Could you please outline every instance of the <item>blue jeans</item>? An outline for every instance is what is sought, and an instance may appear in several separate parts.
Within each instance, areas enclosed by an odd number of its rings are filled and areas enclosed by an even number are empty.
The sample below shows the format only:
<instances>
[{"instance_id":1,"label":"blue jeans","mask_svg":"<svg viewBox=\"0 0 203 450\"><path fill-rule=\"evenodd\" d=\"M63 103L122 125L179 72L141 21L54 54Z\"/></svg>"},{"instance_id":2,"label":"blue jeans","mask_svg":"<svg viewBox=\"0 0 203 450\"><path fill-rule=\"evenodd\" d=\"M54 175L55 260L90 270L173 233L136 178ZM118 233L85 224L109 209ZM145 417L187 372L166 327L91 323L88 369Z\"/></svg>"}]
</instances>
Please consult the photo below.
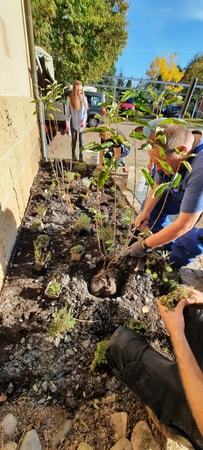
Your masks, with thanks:
<instances>
[{"instance_id":1,"label":"blue jeans","mask_svg":"<svg viewBox=\"0 0 203 450\"><path fill-rule=\"evenodd\" d=\"M203 253L203 242L199 239L202 234L203 236L203 228L194 228L189 231L179 238L164 246L164 248L171 251L170 259L170 263L175 263L177 267L184 266L188 264L197 256ZM168 197L166 191L160 199L154 208L149 219L148 225L153 234L164 228L171 223L170 216L174 215L178 215L180 211L180 204L178 200L174 199L170 193L169 192Z\"/></svg>"}]
</instances>

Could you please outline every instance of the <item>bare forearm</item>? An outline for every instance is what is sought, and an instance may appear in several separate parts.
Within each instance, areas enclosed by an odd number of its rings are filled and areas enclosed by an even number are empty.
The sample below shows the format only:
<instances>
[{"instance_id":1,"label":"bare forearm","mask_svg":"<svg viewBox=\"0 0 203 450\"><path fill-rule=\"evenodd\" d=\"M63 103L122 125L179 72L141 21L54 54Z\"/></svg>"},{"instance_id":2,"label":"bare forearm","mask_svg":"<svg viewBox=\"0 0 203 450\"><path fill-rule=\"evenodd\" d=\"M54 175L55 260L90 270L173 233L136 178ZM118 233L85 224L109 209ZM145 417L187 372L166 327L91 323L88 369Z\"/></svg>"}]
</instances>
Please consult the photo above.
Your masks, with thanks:
<instances>
[{"instance_id":1,"label":"bare forearm","mask_svg":"<svg viewBox=\"0 0 203 450\"><path fill-rule=\"evenodd\" d=\"M152 235L146 239L147 246L153 248L166 244L172 241L182 235L184 232L183 228L179 226L176 222L174 222L169 225L158 232Z\"/></svg>"},{"instance_id":2,"label":"bare forearm","mask_svg":"<svg viewBox=\"0 0 203 450\"><path fill-rule=\"evenodd\" d=\"M180 375L187 399L191 409L194 418L196 422L200 432L203 436L203 405L203 375L196 361L190 348L187 340L185 336L181 334L176 336L171 336L178 366Z\"/></svg>"},{"instance_id":3,"label":"bare forearm","mask_svg":"<svg viewBox=\"0 0 203 450\"><path fill-rule=\"evenodd\" d=\"M198 219L199 215L199 213L195 213L191 214L187 213L183 213L181 212L176 220L158 232L150 236L146 239L146 242L147 246L154 248L168 243L174 240L183 235L191 229L195 224Z\"/></svg>"}]
</instances>

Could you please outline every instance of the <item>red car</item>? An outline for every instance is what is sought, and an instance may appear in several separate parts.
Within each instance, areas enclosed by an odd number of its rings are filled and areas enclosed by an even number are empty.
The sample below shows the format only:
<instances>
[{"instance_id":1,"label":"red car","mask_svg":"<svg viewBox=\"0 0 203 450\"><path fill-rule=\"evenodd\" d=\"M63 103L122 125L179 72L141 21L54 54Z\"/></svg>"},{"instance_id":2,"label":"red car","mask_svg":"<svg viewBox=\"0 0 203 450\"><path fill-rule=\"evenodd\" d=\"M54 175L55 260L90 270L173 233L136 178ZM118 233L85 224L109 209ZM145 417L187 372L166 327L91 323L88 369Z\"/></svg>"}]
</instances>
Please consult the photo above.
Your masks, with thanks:
<instances>
[{"instance_id":1,"label":"red car","mask_svg":"<svg viewBox=\"0 0 203 450\"><path fill-rule=\"evenodd\" d=\"M130 111L135 110L135 106L134 99L135 98L131 97L127 99L126 102L124 102L119 105L120 107L120 111L121 113L127 111L132 110Z\"/></svg>"}]
</instances>

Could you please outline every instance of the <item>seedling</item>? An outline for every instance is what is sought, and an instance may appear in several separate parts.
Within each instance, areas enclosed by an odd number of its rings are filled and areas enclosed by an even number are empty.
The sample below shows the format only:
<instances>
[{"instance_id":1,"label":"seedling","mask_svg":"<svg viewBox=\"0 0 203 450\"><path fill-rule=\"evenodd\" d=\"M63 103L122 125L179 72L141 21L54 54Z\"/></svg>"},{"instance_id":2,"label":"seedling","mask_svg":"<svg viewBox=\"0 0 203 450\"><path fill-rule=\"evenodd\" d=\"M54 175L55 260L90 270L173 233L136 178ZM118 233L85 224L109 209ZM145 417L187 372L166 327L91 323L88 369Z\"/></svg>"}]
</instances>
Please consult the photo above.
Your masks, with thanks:
<instances>
[{"instance_id":1,"label":"seedling","mask_svg":"<svg viewBox=\"0 0 203 450\"><path fill-rule=\"evenodd\" d=\"M78 232L84 229L88 229L90 225L91 221L90 217L85 214L81 214L73 226L74 230Z\"/></svg>"},{"instance_id":2,"label":"seedling","mask_svg":"<svg viewBox=\"0 0 203 450\"><path fill-rule=\"evenodd\" d=\"M90 366L90 370L93 371L95 370L96 366L104 364L107 364L106 353L107 346L109 341L103 340L99 342L98 341L97 345L93 360Z\"/></svg>"},{"instance_id":3,"label":"seedling","mask_svg":"<svg viewBox=\"0 0 203 450\"><path fill-rule=\"evenodd\" d=\"M36 270L41 270L46 266L47 262L49 262L51 258L51 253L46 251L49 243L49 236L44 234L45 235L39 235L37 238L33 243L34 247L34 251L35 265Z\"/></svg>"},{"instance_id":4,"label":"seedling","mask_svg":"<svg viewBox=\"0 0 203 450\"><path fill-rule=\"evenodd\" d=\"M61 292L61 284L59 282L55 281L50 281L47 286L47 287L45 291L45 295L49 298L58 298Z\"/></svg>"},{"instance_id":5,"label":"seedling","mask_svg":"<svg viewBox=\"0 0 203 450\"><path fill-rule=\"evenodd\" d=\"M42 232L44 229L44 225L41 219L37 219L33 220L33 221L31 225L31 229L34 231L37 231Z\"/></svg>"},{"instance_id":6,"label":"seedling","mask_svg":"<svg viewBox=\"0 0 203 450\"><path fill-rule=\"evenodd\" d=\"M48 328L48 333L50 336L55 337L62 333L70 330L71 329L75 327L76 321L76 320L72 315L70 310L68 311L66 307L65 307L60 310L58 310L54 313L52 321L49 330Z\"/></svg>"},{"instance_id":7,"label":"seedling","mask_svg":"<svg viewBox=\"0 0 203 450\"><path fill-rule=\"evenodd\" d=\"M36 209L37 214L41 217L43 217L45 215L46 211L46 207L42 205L39 205Z\"/></svg>"},{"instance_id":8,"label":"seedling","mask_svg":"<svg viewBox=\"0 0 203 450\"><path fill-rule=\"evenodd\" d=\"M174 309L177 305L180 300L189 298L189 294L188 287L183 286L185 285L180 285L176 284L172 291L170 292L165 296L164 296L160 299L160 303L164 306L165 306L170 310Z\"/></svg>"},{"instance_id":9,"label":"seedling","mask_svg":"<svg viewBox=\"0 0 203 450\"><path fill-rule=\"evenodd\" d=\"M141 320L134 319L130 319L129 328L135 331L137 332L135 333L141 334L148 328L148 324L140 321Z\"/></svg>"}]
</instances>

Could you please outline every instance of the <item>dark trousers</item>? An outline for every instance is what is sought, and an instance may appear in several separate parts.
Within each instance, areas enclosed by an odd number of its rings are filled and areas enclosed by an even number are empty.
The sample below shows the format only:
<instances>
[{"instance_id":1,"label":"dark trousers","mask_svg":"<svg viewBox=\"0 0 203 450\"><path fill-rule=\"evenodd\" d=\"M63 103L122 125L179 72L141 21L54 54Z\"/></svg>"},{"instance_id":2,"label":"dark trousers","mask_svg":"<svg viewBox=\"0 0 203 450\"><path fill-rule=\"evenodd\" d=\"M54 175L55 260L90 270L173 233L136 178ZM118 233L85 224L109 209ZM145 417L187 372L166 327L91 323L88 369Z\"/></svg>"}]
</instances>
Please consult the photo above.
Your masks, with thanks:
<instances>
[{"instance_id":1,"label":"dark trousers","mask_svg":"<svg viewBox=\"0 0 203 450\"><path fill-rule=\"evenodd\" d=\"M71 130L72 142L72 158L76 159L76 147L78 132L79 134L79 150L83 145L83 140L84 142L83 133L78 131L74 129L72 125L72 120L70 123ZM82 152L80 152L80 156L82 156Z\"/></svg>"},{"instance_id":2,"label":"dark trousers","mask_svg":"<svg viewBox=\"0 0 203 450\"><path fill-rule=\"evenodd\" d=\"M134 331L128 328L120 326L114 333L108 345L106 354L108 362L113 372L139 399L155 413L161 423L169 427L176 434L178 434L188 439L196 450L203 449L203 439L196 425L187 402L179 375L177 364L159 353L149 345L145 338ZM191 348L202 370L203 370L203 311L190 306L184 312L186 326L185 333Z\"/></svg>"}]
</instances>

